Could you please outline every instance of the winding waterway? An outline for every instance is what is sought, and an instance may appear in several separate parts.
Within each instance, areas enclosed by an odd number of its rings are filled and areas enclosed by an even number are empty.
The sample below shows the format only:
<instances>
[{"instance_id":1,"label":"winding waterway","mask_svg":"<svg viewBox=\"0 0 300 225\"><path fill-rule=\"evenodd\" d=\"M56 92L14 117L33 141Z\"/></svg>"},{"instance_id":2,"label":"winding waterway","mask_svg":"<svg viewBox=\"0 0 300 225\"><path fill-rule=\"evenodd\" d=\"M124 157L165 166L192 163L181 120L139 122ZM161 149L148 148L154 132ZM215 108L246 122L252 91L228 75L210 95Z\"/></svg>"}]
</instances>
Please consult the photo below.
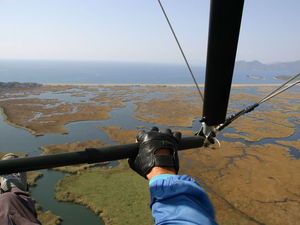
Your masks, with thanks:
<instances>
[{"instance_id":1,"label":"winding waterway","mask_svg":"<svg viewBox=\"0 0 300 225\"><path fill-rule=\"evenodd\" d=\"M43 210L49 210L63 219L62 225L80 225L84 220L87 224L104 225L103 221L95 214L84 206L71 203L61 202L56 201L54 197L56 183L65 176L66 173L52 170L41 170L43 177L37 180L37 186L31 188L32 197L43 207ZM0 147L2 152L23 152L28 153L31 157L42 153L41 152L38 147L54 143L63 143L62 139L69 135L50 135L48 140L47 135L40 137L36 137L33 135L22 129L11 126L4 121L3 116L0 117L0 130L1 134L0 139Z\"/></svg>"},{"instance_id":2,"label":"winding waterway","mask_svg":"<svg viewBox=\"0 0 300 225\"><path fill-rule=\"evenodd\" d=\"M126 107L122 108L117 108L110 112L111 118L107 120L99 121L84 121L74 122L66 125L66 127L69 132L68 134L48 134L41 136L34 136L27 131L13 126L9 124L5 121L5 115L1 112L0 123L0 148L2 152L21 152L26 153L30 156L35 156L41 154L42 152L39 147L47 145L68 143L75 142L81 142L99 139L108 144L116 144L115 142L111 141L107 135L101 130L96 127L101 126L118 126L127 129L136 129L140 126L147 127L153 126L153 124L146 123L132 118L135 108L134 101L126 102ZM99 217L90 210L83 206L77 204L65 202L59 202L54 198L55 192L55 186L59 180L63 178L68 173L52 170L41 170L43 177L37 180L37 186L31 188L31 194L38 204L42 205L43 209L52 211L55 215L60 216L63 220L61 224L64 225L81 225L84 220L84 224L103 225L104 223ZM48 93L37 96L27 96L27 98L38 97L44 99L62 98L66 95L60 96L57 94L53 95ZM71 99L64 99L69 102ZM147 98L151 98L150 94Z\"/></svg>"}]
</instances>

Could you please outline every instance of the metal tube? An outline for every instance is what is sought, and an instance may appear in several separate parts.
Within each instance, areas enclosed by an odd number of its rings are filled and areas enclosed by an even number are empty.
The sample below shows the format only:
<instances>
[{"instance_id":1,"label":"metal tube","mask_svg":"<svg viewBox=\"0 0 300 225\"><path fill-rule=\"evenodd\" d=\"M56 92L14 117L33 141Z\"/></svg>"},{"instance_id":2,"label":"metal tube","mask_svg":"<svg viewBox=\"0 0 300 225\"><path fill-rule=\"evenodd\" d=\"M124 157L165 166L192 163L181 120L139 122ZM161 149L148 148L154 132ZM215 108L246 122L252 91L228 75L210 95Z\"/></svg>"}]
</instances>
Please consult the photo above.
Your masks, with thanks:
<instances>
[{"instance_id":1,"label":"metal tube","mask_svg":"<svg viewBox=\"0 0 300 225\"><path fill-rule=\"evenodd\" d=\"M122 159L131 158L137 154L138 150L138 143L134 143L132 144L119 145L96 148L87 148L86 150L82 151L64 153L48 155L43 155L34 157L30 157L20 158L9 160L4 160L0 161L0 174L6 174L18 172L22 172L43 169L47 169L57 167L64 166L87 163L95 163L118 160ZM177 150L184 150L203 146L204 138L200 136L183 137Z\"/></svg>"},{"instance_id":2,"label":"metal tube","mask_svg":"<svg viewBox=\"0 0 300 225\"><path fill-rule=\"evenodd\" d=\"M209 126L219 125L225 121L233 73L240 28L244 2L244 0L211 0L209 31L207 56L205 86L203 110L204 122Z\"/></svg>"}]
</instances>

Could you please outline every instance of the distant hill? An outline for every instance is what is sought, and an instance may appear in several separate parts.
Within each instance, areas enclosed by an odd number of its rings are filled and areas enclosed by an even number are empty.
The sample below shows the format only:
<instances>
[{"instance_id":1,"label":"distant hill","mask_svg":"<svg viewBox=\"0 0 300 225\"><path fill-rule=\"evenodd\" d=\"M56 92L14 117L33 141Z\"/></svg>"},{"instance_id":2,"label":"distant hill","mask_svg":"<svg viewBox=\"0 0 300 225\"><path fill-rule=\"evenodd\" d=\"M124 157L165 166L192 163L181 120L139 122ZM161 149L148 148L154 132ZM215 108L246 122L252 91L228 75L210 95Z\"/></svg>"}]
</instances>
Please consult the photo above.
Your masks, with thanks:
<instances>
[{"instance_id":1,"label":"distant hill","mask_svg":"<svg viewBox=\"0 0 300 225\"><path fill-rule=\"evenodd\" d=\"M237 61L235 66L236 70L249 71L249 72L254 71L252 72L261 71L271 72L284 73L299 73L300 71L300 60L296 61L290 62L284 62L268 64L264 64L258 61Z\"/></svg>"},{"instance_id":2,"label":"distant hill","mask_svg":"<svg viewBox=\"0 0 300 225\"><path fill-rule=\"evenodd\" d=\"M23 89L28 88L39 87L43 85L36 83L29 83L25 82L27 83L13 82L0 82L0 92L1 90L14 89Z\"/></svg>"}]
</instances>

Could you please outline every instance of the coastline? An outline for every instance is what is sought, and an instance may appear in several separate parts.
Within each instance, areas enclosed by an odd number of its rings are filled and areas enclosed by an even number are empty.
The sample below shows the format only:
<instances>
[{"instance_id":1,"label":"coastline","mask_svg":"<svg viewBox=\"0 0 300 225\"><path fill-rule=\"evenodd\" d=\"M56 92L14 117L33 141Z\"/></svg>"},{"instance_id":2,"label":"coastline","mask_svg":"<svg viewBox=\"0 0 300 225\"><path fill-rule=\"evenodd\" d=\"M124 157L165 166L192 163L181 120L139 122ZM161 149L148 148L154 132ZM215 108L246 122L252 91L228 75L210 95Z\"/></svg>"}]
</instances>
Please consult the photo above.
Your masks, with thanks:
<instances>
[{"instance_id":1,"label":"coastline","mask_svg":"<svg viewBox=\"0 0 300 225\"><path fill-rule=\"evenodd\" d=\"M196 85L194 84L148 84L115 84L111 83L107 84L95 83L88 83L84 84L76 83L71 83L67 84L63 83L40 83L44 86L79 86L86 87L90 86L97 87L111 87L118 86L125 87L129 86L136 87L158 87L156 86L163 87L192 87ZM232 84L232 87L270 87L282 85L279 83L272 83L270 84ZM199 84L198 83L199 87L204 87L204 84ZM300 84L298 85L295 86L300 86Z\"/></svg>"}]
</instances>

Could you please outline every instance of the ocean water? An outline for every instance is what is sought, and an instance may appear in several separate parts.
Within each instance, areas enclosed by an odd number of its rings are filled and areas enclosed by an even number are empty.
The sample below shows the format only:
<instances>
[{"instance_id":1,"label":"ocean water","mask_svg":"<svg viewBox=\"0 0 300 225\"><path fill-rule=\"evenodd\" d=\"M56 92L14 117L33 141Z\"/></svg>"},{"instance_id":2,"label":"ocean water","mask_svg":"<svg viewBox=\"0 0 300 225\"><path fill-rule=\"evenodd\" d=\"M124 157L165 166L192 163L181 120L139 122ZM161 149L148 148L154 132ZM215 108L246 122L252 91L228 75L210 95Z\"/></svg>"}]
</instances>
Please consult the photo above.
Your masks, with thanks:
<instances>
[{"instance_id":1,"label":"ocean water","mask_svg":"<svg viewBox=\"0 0 300 225\"><path fill-rule=\"evenodd\" d=\"M0 60L0 82L26 82L49 83L101 83L106 84L110 83L117 84L191 84L193 81L186 66L177 64L140 63L92 61L65 61L11 60ZM268 71L255 71L235 70L233 78L233 83L241 84L272 83L281 83L281 81L274 79L274 76L279 75L276 71L272 72ZM191 66L198 83L205 83L205 68L198 66ZM247 75L258 75L263 77L260 79L248 78Z\"/></svg>"}]
</instances>

